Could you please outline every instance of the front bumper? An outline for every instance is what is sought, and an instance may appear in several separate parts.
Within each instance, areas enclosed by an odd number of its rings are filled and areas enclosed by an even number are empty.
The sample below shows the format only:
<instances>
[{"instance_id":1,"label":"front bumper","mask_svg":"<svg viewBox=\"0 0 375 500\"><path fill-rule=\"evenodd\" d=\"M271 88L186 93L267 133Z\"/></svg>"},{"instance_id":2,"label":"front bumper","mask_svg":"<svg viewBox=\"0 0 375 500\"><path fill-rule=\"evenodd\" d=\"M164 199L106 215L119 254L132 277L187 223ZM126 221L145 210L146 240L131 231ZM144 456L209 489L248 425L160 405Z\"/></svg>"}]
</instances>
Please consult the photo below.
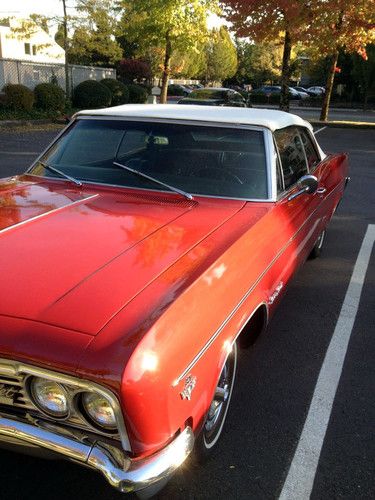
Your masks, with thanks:
<instances>
[{"instance_id":1,"label":"front bumper","mask_svg":"<svg viewBox=\"0 0 375 500\"><path fill-rule=\"evenodd\" d=\"M122 492L129 492L140 491L168 478L184 461L192 450L194 443L194 436L191 428L187 427L167 446L155 454L142 460L133 460L119 452L113 453L104 445L97 442L91 443L79 433L56 428L50 425L37 425L28 423L15 417L10 418L0 415L0 443L19 445L27 447L36 447L56 453L62 458L66 458L99 471L111 485Z\"/></svg>"}]
</instances>

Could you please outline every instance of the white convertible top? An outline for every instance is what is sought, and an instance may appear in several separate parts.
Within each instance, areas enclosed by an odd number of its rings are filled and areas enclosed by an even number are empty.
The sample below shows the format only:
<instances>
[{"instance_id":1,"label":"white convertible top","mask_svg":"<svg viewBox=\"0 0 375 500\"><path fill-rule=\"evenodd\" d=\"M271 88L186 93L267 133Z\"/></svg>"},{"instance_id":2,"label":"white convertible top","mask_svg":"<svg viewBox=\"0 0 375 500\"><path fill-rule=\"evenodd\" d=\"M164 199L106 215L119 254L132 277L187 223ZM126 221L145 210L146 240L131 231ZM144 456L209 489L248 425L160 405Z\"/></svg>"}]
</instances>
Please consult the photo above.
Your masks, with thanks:
<instances>
[{"instance_id":1,"label":"white convertible top","mask_svg":"<svg viewBox=\"0 0 375 500\"><path fill-rule=\"evenodd\" d=\"M307 127L312 131L312 127L308 122L293 114L276 110L263 109L259 108L242 108L211 106L172 104L130 104L113 107L93 110L85 110L78 112L76 116L91 116L147 118L171 119L176 120L186 120L221 123L251 125L265 127L273 131L282 128L293 125L298 125Z\"/></svg>"}]
</instances>

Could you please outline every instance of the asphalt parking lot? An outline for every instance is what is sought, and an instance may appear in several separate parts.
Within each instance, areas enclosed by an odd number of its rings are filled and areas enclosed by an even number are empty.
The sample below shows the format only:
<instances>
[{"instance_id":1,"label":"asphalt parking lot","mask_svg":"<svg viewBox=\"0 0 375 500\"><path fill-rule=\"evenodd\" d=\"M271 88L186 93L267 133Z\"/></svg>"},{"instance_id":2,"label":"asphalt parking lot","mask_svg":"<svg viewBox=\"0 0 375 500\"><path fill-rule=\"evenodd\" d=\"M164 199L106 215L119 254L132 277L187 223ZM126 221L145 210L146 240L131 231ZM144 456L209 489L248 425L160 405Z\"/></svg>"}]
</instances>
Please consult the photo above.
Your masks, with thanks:
<instances>
[{"instance_id":1,"label":"asphalt parking lot","mask_svg":"<svg viewBox=\"0 0 375 500\"><path fill-rule=\"evenodd\" d=\"M368 228L375 224L375 130L324 128L318 132L317 138L325 152L348 151L350 159L351 180L342 203L330 224L321 258L306 263L294 278L266 333L251 350L241 352L235 390L224 433L214 456L203 466L189 460L159 495L159 499L242 499L309 498L293 491L293 485L304 484L308 474L312 479L311 499L373 499L375 490L375 441L374 437L375 407L374 387L375 383L375 256L373 247L367 266L363 267L363 287L359 296L358 309L350 312L355 323L349 329L349 341L347 349L333 357L333 372L328 369L329 381L339 364L339 354L344 360L332 406L327 409L327 399L319 400L318 379L331 340L343 318L341 312L357 259ZM0 499L50 499L113 500L125 497L112 490L98 474L63 461L47 461L0 450ZM45 131L23 132L0 131L0 178L22 172L55 135L57 129ZM328 411L327 429L313 425L307 435L307 448L314 448L321 433L323 441L314 465L308 459L302 468L293 469L295 455L309 420L309 406L314 395L318 396L318 404ZM285 489L293 471L297 472L291 489ZM344 316L344 329L350 319Z\"/></svg>"}]
</instances>

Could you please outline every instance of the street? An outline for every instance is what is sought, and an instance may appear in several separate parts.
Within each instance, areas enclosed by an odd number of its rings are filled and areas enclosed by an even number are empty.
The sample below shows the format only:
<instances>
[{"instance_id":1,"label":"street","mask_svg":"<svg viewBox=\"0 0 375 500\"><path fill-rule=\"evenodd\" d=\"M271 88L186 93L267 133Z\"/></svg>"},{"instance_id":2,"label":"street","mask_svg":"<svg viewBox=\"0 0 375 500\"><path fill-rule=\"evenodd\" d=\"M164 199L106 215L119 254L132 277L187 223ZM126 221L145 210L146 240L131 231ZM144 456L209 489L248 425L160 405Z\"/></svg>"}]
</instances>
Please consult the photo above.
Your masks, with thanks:
<instances>
[{"instance_id":1,"label":"street","mask_svg":"<svg viewBox=\"0 0 375 500\"><path fill-rule=\"evenodd\" d=\"M349 155L351 181L343 200L329 226L321 258L306 262L296 275L266 332L249 351L241 351L235 389L223 434L213 457L203 465L196 463L192 456L157 497L161 499L275 499L280 497L308 416L309 408L328 347L337 325L356 261L367 230L375 225L375 130L322 128L316 136L324 152L347 151ZM358 310L353 312L353 327L349 332L349 344L343 354L343 370L338 375L338 386L328 413L328 421L316 470L308 469L313 476L312 500L337 498L354 499L369 499L375 496L375 442L374 437L375 405L374 394L375 372L374 358L375 354L375 256L373 247L371 256L363 271L363 289L359 297ZM0 499L43 499L118 500L125 497L111 489L98 474L64 461L48 461L0 450ZM0 177L15 175L23 172L56 134L61 126L45 131L0 131ZM308 445L316 438L314 432L309 438ZM306 479L300 475L297 479L302 482Z\"/></svg>"}]
</instances>

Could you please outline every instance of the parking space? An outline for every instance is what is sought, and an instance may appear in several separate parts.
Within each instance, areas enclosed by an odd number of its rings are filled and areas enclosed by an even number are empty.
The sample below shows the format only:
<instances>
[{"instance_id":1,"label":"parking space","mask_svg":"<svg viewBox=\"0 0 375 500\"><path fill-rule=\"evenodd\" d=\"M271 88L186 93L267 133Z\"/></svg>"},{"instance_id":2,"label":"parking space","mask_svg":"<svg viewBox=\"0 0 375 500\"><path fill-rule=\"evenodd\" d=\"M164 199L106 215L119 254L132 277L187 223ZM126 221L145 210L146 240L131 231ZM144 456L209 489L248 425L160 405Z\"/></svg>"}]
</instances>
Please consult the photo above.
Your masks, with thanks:
<instances>
[{"instance_id":1,"label":"parking space","mask_svg":"<svg viewBox=\"0 0 375 500\"><path fill-rule=\"evenodd\" d=\"M291 470L296 450L305 426L310 405L331 339L336 329L356 261L368 227L375 224L374 198L375 174L375 134L373 130L321 128L316 137L325 152L349 151L351 180L343 201L330 224L321 258L305 263L292 282L266 333L251 350L241 352L238 376L224 434L213 457L204 466L190 459L159 495L159 499L268 499L279 498ZM363 288L358 298L358 309L351 311L353 321L346 350L341 353L342 369L337 380L337 392L333 394L321 446L312 472L311 499L342 498L372 499L375 490L374 473L375 452L373 434L375 418L374 385L375 325L375 257L373 247L363 274ZM1 499L74 499L79 492L79 499L119 499L124 497L111 489L100 476L66 462L52 462L0 450L0 469ZM0 134L0 177L22 172L57 132L51 131ZM314 445L318 432L308 435L307 444ZM324 409L327 402L324 397L318 401ZM297 483L305 480L299 473ZM329 381L333 374L328 370ZM294 498L290 492L286 498Z\"/></svg>"}]
</instances>

